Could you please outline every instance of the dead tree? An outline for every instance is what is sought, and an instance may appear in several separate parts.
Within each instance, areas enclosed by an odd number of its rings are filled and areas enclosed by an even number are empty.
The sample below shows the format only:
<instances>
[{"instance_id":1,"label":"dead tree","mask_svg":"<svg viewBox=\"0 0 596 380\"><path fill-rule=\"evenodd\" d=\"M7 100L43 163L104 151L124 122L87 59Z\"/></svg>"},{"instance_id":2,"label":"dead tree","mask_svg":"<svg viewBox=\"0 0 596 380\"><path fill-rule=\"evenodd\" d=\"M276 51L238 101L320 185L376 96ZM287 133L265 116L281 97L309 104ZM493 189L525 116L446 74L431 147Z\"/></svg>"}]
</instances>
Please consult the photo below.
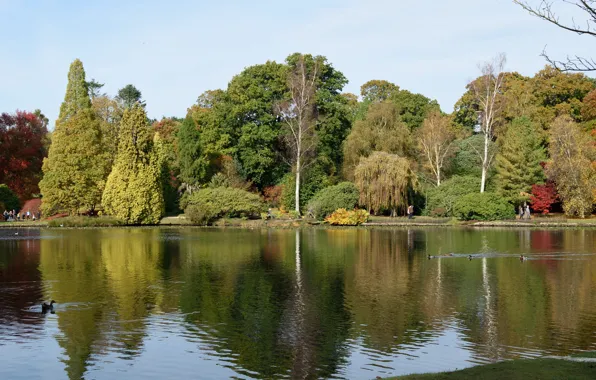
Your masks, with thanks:
<instances>
[{"instance_id":1,"label":"dead tree","mask_svg":"<svg viewBox=\"0 0 596 380\"><path fill-rule=\"evenodd\" d=\"M315 129L316 125L316 101L315 97L319 72L319 63L316 57L310 66L305 60L305 56L301 55L296 64L289 73L288 77L289 99L277 105L278 113L286 125L287 131L282 137L284 142L288 149L286 160L295 173L295 211L300 213L300 195L301 175L303 171L312 161L311 159L316 148L317 142Z\"/></svg>"},{"instance_id":2,"label":"dead tree","mask_svg":"<svg viewBox=\"0 0 596 380\"><path fill-rule=\"evenodd\" d=\"M553 7L554 1L542 0L538 6L532 6L527 1L515 0L513 1L531 14L541 19L553 24L562 29L582 35L586 35L596 37L596 0L561 0L559 1L568 4L566 5L574 6L586 14L585 24L579 24L572 18L570 22L561 21ZM551 58L544 49L541 55L545 58L550 65L563 72L575 72L596 71L596 61L591 58L582 57L577 55L567 57L565 61L556 60Z\"/></svg>"}]
</instances>

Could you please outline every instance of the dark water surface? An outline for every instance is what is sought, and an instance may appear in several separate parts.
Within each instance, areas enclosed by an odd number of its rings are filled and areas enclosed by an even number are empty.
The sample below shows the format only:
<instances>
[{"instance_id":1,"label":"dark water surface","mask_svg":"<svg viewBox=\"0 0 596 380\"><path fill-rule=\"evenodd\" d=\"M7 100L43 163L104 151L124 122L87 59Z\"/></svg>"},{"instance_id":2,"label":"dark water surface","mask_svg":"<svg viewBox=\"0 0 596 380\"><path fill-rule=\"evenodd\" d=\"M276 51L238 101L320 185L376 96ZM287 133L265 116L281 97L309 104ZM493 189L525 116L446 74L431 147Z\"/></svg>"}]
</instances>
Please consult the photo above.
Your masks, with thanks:
<instances>
[{"instance_id":1,"label":"dark water surface","mask_svg":"<svg viewBox=\"0 0 596 380\"><path fill-rule=\"evenodd\" d=\"M370 379L380 376L454 369L506 359L596 350L596 230L353 229L259 230L154 229L22 230L0 229L0 379L64 378L76 379L219 378L335 378ZM40 301L53 299L58 303L54 314L41 315ZM456 256L428 260L426 256L452 252ZM530 255L527 262L519 262L519 253ZM468 253L477 256L469 262Z\"/></svg>"}]
</instances>

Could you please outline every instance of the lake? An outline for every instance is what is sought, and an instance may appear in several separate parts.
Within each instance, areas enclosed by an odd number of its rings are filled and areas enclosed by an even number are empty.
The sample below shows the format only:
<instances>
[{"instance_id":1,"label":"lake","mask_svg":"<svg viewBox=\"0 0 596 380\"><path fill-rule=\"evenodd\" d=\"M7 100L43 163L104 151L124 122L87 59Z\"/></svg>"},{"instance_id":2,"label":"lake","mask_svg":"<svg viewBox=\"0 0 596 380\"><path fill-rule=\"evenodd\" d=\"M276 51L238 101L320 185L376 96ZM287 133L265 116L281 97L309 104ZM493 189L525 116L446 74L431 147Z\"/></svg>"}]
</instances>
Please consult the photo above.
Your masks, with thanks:
<instances>
[{"instance_id":1,"label":"lake","mask_svg":"<svg viewBox=\"0 0 596 380\"><path fill-rule=\"evenodd\" d=\"M382 229L227 230L188 228L40 229L0 229L0 379L52 378L89 379L206 378L336 378L365 379L410 373L449 370L514 358L567 354L596 349L596 230L479 229L442 227L438 228ZM56 299L55 313L41 314L41 301ZM427 255L450 254L454 256L428 259ZM519 254L528 255L528 261L520 261Z\"/></svg>"}]
</instances>

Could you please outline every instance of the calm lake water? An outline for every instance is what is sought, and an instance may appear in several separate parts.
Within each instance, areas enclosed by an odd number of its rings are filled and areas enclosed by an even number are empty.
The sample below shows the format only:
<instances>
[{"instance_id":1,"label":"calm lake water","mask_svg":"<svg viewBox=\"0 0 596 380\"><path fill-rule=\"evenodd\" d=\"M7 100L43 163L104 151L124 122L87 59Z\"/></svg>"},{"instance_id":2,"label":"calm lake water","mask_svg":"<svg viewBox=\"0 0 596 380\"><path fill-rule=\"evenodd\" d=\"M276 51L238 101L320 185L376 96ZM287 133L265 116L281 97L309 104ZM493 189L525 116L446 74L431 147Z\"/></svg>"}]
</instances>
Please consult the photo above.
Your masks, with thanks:
<instances>
[{"instance_id":1,"label":"calm lake water","mask_svg":"<svg viewBox=\"0 0 596 380\"><path fill-rule=\"evenodd\" d=\"M507 359L596 350L596 230L394 229L223 230L150 228L146 229L19 229L0 229L0 379L65 378L76 379L219 378L332 378L371 379L380 376L455 369ZM57 300L54 314L41 315L41 300ZM427 255L452 253L456 256L427 260ZM527 262L519 262L520 252L530 257Z\"/></svg>"}]
</instances>

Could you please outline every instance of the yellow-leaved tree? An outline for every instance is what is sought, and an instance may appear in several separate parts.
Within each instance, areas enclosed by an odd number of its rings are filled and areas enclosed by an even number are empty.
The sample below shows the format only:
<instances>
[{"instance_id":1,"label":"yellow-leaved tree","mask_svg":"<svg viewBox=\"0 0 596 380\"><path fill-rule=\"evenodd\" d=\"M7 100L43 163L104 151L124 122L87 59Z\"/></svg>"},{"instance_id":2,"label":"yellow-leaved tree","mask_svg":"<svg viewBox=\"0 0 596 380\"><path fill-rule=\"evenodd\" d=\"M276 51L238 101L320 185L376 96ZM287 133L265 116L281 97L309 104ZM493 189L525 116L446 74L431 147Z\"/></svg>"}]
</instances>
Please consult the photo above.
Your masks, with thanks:
<instances>
[{"instance_id":1,"label":"yellow-leaved tree","mask_svg":"<svg viewBox=\"0 0 596 380\"><path fill-rule=\"evenodd\" d=\"M416 174L413 170L411 163L407 158L384 152L373 152L369 157L361 158L359 165L355 168L355 183L360 192L360 204L366 206L368 210L376 213L383 210L391 210L391 215L396 217L398 208L404 209L407 207L408 195L408 190L414 190L418 188L418 179Z\"/></svg>"},{"instance_id":2,"label":"yellow-leaved tree","mask_svg":"<svg viewBox=\"0 0 596 380\"><path fill-rule=\"evenodd\" d=\"M120 127L118 153L103 194L102 203L107 214L120 218L129 224L157 224L164 213L164 202L161 179L162 156L159 151L159 138L155 144L144 108L139 105L135 105L129 109L125 110Z\"/></svg>"}]
</instances>

